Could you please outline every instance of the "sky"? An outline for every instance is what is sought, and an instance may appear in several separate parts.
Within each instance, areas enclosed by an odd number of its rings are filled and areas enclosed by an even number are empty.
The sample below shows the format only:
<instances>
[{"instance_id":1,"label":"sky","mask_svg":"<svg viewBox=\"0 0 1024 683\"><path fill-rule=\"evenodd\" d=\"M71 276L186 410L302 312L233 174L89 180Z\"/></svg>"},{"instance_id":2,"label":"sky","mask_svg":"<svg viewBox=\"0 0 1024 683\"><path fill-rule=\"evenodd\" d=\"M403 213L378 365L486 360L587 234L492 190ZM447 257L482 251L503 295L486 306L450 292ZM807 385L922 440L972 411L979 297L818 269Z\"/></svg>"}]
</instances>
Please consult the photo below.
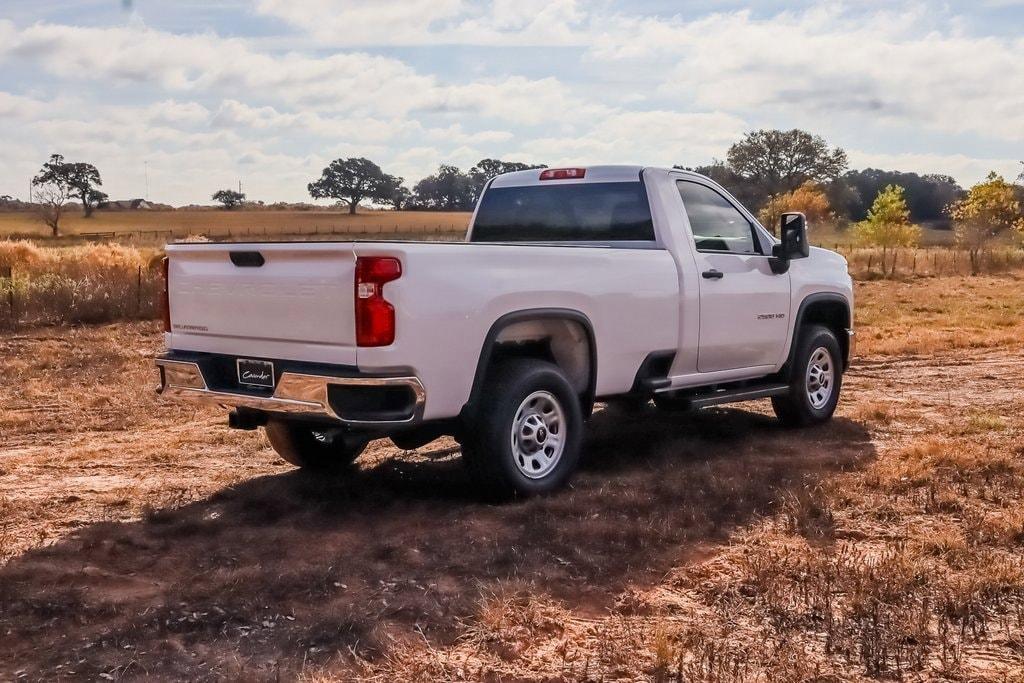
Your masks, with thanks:
<instances>
[{"instance_id":1,"label":"sky","mask_svg":"<svg viewBox=\"0 0 1024 683\"><path fill-rule=\"evenodd\" d=\"M1024 0L958 0L947 2L746 2L691 0L250 0L49 0L3 0L0 17L0 193L27 199L30 179L52 152L97 165L112 199L143 197L174 204L208 203L214 190L241 185L251 200L308 201L306 186L335 157L364 156L412 184L444 162L467 169L484 157L566 166L605 163L693 166L724 158L730 145L755 128L803 128L846 150L852 167L950 174L967 187L993 171L1016 178L1024 158Z\"/></svg>"}]
</instances>

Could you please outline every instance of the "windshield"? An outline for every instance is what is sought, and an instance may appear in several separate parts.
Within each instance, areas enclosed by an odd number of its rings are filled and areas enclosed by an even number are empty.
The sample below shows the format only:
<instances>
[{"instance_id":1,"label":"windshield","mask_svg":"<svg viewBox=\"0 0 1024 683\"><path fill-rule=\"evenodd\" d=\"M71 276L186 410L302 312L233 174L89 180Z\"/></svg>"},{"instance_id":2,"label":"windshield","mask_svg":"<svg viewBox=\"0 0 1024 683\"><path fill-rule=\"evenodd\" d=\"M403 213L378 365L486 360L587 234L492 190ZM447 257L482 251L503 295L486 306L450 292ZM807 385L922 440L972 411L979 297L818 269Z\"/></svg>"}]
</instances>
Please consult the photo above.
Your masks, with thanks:
<instances>
[{"instance_id":1,"label":"windshield","mask_svg":"<svg viewBox=\"0 0 1024 683\"><path fill-rule=\"evenodd\" d=\"M644 185L638 182L582 183L555 185L539 185L489 189L484 194L476 216L471 237L472 242L537 242L570 241L577 242L654 241L654 233L650 209Z\"/></svg>"}]
</instances>

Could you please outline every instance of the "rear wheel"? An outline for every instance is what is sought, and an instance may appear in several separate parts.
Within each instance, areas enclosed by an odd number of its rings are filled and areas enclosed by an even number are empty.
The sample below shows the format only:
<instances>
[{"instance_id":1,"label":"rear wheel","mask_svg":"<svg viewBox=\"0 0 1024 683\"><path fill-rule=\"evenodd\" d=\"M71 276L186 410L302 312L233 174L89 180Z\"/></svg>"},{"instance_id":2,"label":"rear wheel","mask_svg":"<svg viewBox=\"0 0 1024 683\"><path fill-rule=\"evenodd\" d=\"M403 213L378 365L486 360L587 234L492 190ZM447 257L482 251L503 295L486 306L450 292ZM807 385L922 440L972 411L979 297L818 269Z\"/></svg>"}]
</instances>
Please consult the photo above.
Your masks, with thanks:
<instances>
[{"instance_id":1,"label":"rear wheel","mask_svg":"<svg viewBox=\"0 0 1024 683\"><path fill-rule=\"evenodd\" d=\"M552 363L530 359L516 359L503 362L490 373L462 445L463 457L474 479L487 497L500 499L541 494L556 490L567 482L578 462L583 426L583 417L579 398L559 368Z\"/></svg>"},{"instance_id":2,"label":"rear wheel","mask_svg":"<svg viewBox=\"0 0 1024 683\"><path fill-rule=\"evenodd\" d=\"M362 452L368 443L367 439L350 435L338 428L293 421L271 420L266 425L265 432L272 447L285 461L304 469L326 471L343 469L352 463Z\"/></svg>"},{"instance_id":3,"label":"rear wheel","mask_svg":"<svg viewBox=\"0 0 1024 683\"><path fill-rule=\"evenodd\" d=\"M842 381L842 358L839 344L834 333L826 327L814 325L802 328L799 338L792 368L789 394L772 398L772 405L777 416L784 424L792 426L806 426L823 422L831 418L838 403Z\"/></svg>"}]
</instances>

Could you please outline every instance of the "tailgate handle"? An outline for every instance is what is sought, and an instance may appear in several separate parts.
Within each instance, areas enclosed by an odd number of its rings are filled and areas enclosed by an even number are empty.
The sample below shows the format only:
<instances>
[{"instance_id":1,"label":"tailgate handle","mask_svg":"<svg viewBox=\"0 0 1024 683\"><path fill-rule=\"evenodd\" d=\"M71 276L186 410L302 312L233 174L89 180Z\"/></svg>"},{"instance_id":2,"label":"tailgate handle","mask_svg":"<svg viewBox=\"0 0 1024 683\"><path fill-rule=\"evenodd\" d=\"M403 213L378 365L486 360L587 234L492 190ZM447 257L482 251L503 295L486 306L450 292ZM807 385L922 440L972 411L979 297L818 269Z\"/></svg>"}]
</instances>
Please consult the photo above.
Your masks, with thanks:
<instances>
[{"instance_id":1,"label":"tailgate handle","mask_svg":"<svg viewBox=\"0 0 1024 683\"><path fill-rule=\"evenodd\" d=\"M264 257L259 251L230 251L230 259L233 264L238 267L260 267L264 265L265 261Z\"/></svg>"}]
</instances>

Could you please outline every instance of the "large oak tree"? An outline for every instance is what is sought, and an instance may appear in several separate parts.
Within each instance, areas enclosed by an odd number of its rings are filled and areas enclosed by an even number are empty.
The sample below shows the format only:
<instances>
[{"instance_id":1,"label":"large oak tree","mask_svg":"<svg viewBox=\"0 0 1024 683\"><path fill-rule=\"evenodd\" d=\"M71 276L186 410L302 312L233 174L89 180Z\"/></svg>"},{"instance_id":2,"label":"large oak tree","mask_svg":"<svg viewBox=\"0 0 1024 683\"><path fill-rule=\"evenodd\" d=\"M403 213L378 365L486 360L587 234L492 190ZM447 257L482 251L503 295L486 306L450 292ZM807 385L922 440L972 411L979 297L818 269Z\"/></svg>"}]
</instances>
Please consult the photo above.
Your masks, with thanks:
<instances>
[{"instance_id":1,"label":"large oak tree","mask_svg":"<svg viewBox=\"0 0 1024 683\"><path fill-rule=\"evenodd\" d=\"M53 154L43 166L39 173L32 181L33 186L44 192L49 196L66 194L70 199L78 199L82 205L85 218L90 218L96 206L107 199L107 194L97 189L102 183L99 172L94 165L83 162L67 162L61 154Z\"/></svg>"},{"instance_id":2,"label":"large oak tree","mask_svg":"<svg viewBox=\"0 0 1024 683\"><path fill-rule=\"evenodd\" d=\"M797 129L787 131L763 129L746 134L743 139L730 147L727 157L729 168L757 186L767 197L793 191L808 181L825 184L836 180L847 168L847 155L841 148L831 148L822 137Z\"/></svg>"},{"instance_id":3,"label":"large oak tree","mask_svg":"<svg viewBox=\"0 0 1024 683\"><path fill-rule=\"evenodd\" d=\"M358 204L365 199L384 204L392 204L401 193L398 190L404 179L384 173L378 165L365 158L340 158L333 161L324 169L320 178L308 186L309 194L316 199L333 198L346 203L351 214L355 214Z\"/></svg>"}]
</instances>

